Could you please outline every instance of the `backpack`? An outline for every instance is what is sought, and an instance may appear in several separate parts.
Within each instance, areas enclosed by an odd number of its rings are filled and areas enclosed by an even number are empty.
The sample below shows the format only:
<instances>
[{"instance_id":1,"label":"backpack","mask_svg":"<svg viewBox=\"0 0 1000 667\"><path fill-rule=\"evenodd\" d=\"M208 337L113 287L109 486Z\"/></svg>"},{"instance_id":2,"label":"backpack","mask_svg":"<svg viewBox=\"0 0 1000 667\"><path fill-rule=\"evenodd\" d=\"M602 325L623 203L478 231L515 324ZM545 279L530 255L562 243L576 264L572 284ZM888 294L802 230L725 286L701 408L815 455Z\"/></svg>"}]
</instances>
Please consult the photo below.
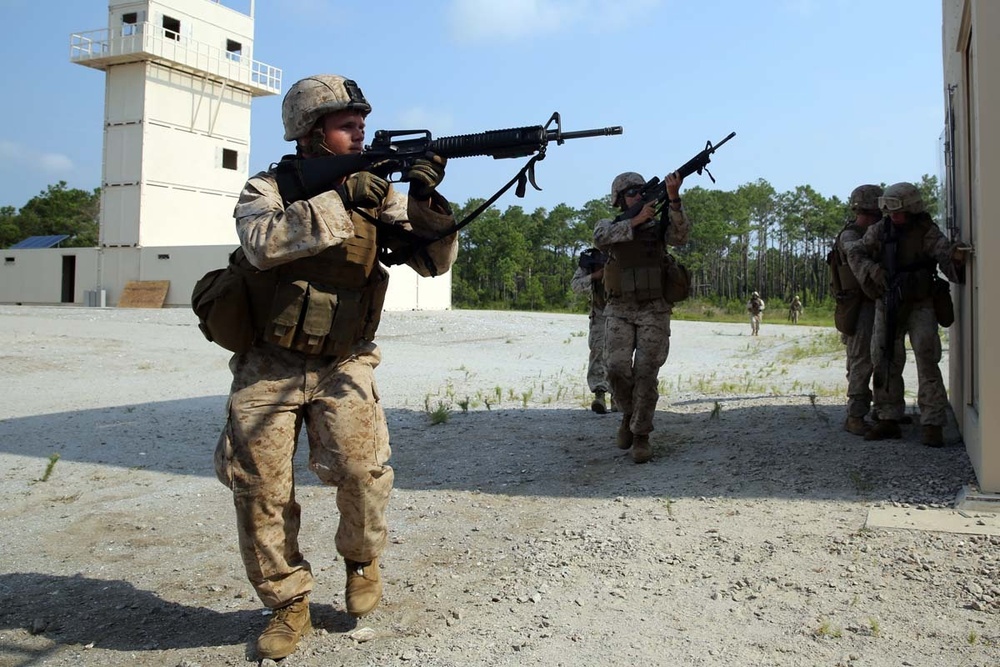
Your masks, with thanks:
<instances>
[{"instance_id":1,"label":"backpack","mask_svg":"<svg viewBox=\"0 0 1000 667\"><path fill-rule=\"evenodd\" d=\"M854 227L852 222L844 228L837 236L826 258L826 262L829 269L831 293L834 297L836 302L834 314L834 321L836 329L847 336L854 336L863 301L863 295L860 285L840 251L840 239L845 230Z\"/></svg>"}]
</instances>

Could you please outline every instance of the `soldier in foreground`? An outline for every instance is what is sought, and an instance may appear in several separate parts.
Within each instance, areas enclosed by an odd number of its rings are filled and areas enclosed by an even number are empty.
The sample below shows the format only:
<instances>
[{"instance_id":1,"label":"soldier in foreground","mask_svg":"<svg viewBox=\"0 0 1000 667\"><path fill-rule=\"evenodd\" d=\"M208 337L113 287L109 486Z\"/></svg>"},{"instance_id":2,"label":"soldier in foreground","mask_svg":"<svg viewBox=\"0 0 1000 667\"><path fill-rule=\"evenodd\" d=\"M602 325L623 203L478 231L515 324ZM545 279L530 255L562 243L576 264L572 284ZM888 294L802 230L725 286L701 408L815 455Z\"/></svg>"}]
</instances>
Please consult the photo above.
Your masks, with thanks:
<instances>
[{"instance_id":1,"label":"soldier in foreground","mask_svg":"<svg viewBox=\"0 0 1000 667\"><path fill-rule=\"evenodd\" d=\"M765 303L758 292L754 291L747 303L746 309L750 315L751 335L758 337L762 315L765 309Z\"/></svg>"},{"instance_id":2,"label":"soldier in foreground","mask_svg":"<svg viewBox=\"0 0 1000 667\"><path fill-rule=\"evenodd\" d=\"M673 306L669 246L686 244L689 235L690 223L683 209L679 193L683 179L675 171L664 178L667 200L661 213L662 219L656 223L654 202L647 203L633 216L599 221L594 230L594 244L610 256L603 274L608 303L607 309L606 348L609 381L618 406L623 413L616 440L620 449L631 449L631 457L637 463L645 463L653 456L648 434L653 430L653 418L658 397L657 381L659 369L667 359L670 341L670 318ZM611 185L611 204L625 212L642 201L641 191L646 182L639 173L627 172L616 176ZM688 286L683 285L685 297Z\"/></svg>"},{"instance_id":3,"label":"soldier in foreground","mask_svg":"<svg viewBox=\"0 0 1000 667\"><path fill-rule=\"evenodd\" d=\"M943 446L942 428L946 421L947 396L939 365L942 353L939 325L950 326L954 318L948 283L936 275L939 268L951 282L960 282L964 277L967 247L949 242L927 212L919 189L911 183L901 182L888 187L878 201L885 218L867 229L862 240L867 256L857 259L857 275L868 292L877 296L871 351L875 405L879 420L864 436L867 441L901 437L899 422L905 410L902 374L905 359L904 336L908 334L917 365L918 394L923 444L933 447Z\"/></svg>"},{"instance_id":4,"label":"soldier in foreground","mask_svg":"<svg viewBox=\"0 0 1000 667\"><path fill-rule=\"evenodd\" d=\"M386 509L393 482L387 426L372 372L382 359L374 340L389 274L377 261L385 226L401 226L429 240L454 224L449 203L436 190L444 175L444 161L430 154L407 169L408 197L371 171L357 172L307 200L287 201L273 169L249 178L234 210L243 268L254 279L248 282L253 315L254 345L230 360L233 378L226 425L215 454L218 478L233 490L242 558L249 579L262 602L274 612L256 645L260 658L280 659L292 653L310 624L309 599L314 583L310 565L299 549L300 505L296 502L292 460L301 426L307 427L310 469L326 484L335 486L340 517L334 543L346 566L345 610L358 618L374 610L383 595L379 559L387 540ZM297 82L288 91L281 106L285 140L296 142L296 160L361 153L364 144L366 116L372 109L355 82L336 75L316 75ZM406 263L423 276L439 275L450 267L457 253L457 234L428 243Z\"/></svg>"}]
</instances>

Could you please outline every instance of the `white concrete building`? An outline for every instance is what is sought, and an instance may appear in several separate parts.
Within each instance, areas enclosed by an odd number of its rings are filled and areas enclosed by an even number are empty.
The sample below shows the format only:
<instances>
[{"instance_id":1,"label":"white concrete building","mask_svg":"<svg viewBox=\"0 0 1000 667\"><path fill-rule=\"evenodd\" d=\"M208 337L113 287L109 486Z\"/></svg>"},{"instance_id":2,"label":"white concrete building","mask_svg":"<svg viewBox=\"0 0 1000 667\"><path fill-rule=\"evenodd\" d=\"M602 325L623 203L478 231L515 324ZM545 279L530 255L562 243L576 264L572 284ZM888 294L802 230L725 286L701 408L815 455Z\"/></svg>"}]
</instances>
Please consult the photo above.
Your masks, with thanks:
<instances>
[{"instance_id":1,"label":"white concrete building","mask_svg":"<svg viewBox=\"0 0 1000 667\"><path fill-rule=\"evenodd\" d=\"M1000 330L1000 262L994 264L991 259L1000 256L1000 192L996 186L1000 179L1000 70L991 65L1000 63L1000 3L995 0L943 0L943 49L944 101L948 122L945 132L947 225L961 240L974 246L965 284L953 286L957 318L950 335L950 397L980 489L991 498L986 502L1000 510L1000 346L995 345L991 333Z\"/></svg>"},{"instance_id":2,"label":"white concrete building","mask_svg":"<svg viewBox=\"0 0 1000 667\"><path fill-rule=\"evenodd\" d=\"M116 303L127 281L169 280L166 305L189 305L192 286L206 272L224 264L237 241L232 213L239 192L249 175L251 101L256 97L281 93L281 70L253 59L254 0L247 15L215 0L109 0L107 28L73 34L70 39L70 61L105 72L105 112L99 248L5 250L0 270L0 303ZM442 309L451 307L451 273L432 279L421 278L406 267L394 267L386 309Z\"/></svg>"}]
</instances>

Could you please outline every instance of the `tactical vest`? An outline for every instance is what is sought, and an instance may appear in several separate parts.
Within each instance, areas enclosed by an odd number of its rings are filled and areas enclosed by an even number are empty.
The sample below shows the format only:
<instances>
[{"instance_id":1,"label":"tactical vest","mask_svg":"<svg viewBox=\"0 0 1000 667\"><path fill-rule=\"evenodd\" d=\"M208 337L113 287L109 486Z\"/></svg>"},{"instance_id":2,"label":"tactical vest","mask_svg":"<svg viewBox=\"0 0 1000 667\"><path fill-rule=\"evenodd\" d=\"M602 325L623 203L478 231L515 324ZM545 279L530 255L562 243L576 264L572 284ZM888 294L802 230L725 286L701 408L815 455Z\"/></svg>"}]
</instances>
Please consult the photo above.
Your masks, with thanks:
<instances>
[{"instance_id":1,"label":"tactical vest","mask_svg":"<svg viewBox=\"0 0 1000 667\"><path fill-rule=\"evenodd\" d=\"M901 300L905 306L931 297L937 265L936 260L925 252L923 245L926 234L934 223L929 216L923 215L897 229L896 266L896 276L889 276L890 280L899 285ZM880 255L884 249L884 244L880 244Z\"/></svg>"},{"instance_id":2,"label":"tactical vest","mask_svg":"<svg viewBox=\"0 0 1000 667\"><path fill-rule=\"evenodd\" d=\"M356 213L352 213L355 236L316 255L295 260L266 271L255 271L240 250L234 260L246 277L256 339L310 355L345 356L360 340L372 340L379 323L388 282L388 272L377 263L377 243L375 226Z\"/></svg>"},{"instance_id":3,"label":"tactical vest","mask_svg":"<svg viewBox=\"0 0 1000 667\"><path fill-rule=\"evenodd\" d=\"M752 315L759 315L761 312L761 302L759 299L751 298L749 305L750 311Z\"/></svg>"},{"instance_id":4,"label":"tactical vest","mask_svg":"<svg viewBox=\"0 0 1000 667\"><path fill-rule=\"evenodd\" d=\"M841 238L846 231L854 231L859 237L863 237L866 230L853 222L844 227L836 238L833 251L830 257L831 278L835 297L839 294L851 294L855 292L863 295L860 284L850 267L841 245Z\"/></svg>"},{"instance_id":5,"label":"tactical vest","mask_svg":"<svg viewBox=\"0 0 1000 667\"><path fill-rule=\"evenodd\" d=\"M605 268L604 283L607 298L612 299L618 298L641 302L664 298L665 272L665 246L662 241L651 235L644 235L631 241L615 244Z\"/></svg>"}]
</instances>

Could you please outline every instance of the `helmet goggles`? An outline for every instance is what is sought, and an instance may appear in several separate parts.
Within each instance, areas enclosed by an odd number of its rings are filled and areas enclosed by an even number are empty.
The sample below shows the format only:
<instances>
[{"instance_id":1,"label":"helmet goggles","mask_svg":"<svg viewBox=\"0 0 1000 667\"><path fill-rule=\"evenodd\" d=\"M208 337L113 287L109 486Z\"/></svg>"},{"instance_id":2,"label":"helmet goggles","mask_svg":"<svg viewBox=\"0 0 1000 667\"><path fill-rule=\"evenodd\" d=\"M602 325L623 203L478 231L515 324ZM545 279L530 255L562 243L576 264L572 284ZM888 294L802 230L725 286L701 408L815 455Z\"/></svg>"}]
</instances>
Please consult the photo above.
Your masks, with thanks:
<instances>
[{"instance_id":1,"label":"helmet goggles","mask_svg":"<svg viewBox=\"0 0 1000 667\"><path fill-rule=\"evenodd\" d=\"M898 211L904 208L905 204L902 198L888 196L880 196L878 199L878 205L881 210L885 212L893 212Z\"/></svg>"}]
</instances>

